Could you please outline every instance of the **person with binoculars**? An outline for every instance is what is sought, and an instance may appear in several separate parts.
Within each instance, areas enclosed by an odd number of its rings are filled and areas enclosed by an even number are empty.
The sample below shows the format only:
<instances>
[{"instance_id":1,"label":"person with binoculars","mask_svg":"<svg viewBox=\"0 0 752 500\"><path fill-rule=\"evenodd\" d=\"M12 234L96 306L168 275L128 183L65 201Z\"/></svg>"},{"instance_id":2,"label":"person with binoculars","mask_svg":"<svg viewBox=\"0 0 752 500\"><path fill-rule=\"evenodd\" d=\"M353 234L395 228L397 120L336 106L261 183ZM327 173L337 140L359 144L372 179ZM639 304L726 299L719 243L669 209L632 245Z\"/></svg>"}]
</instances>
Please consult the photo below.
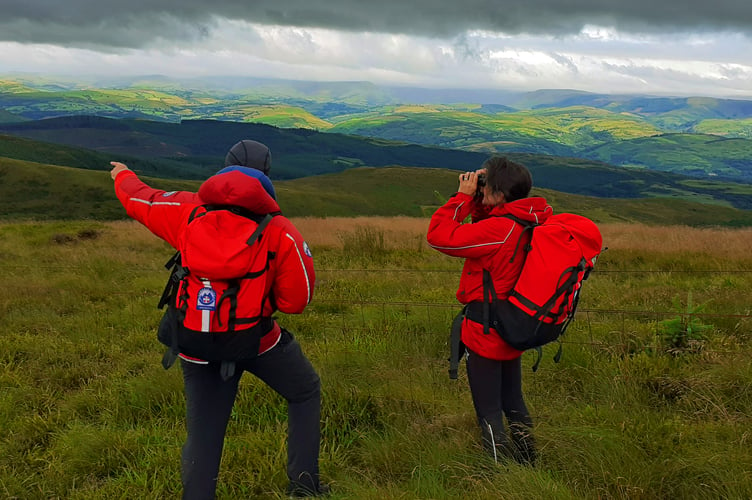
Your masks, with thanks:
<instances>
[{"instance_id":1,"label":"person with binoculars","mask_svg":"<svg viewBox=\"0 0 752 500\"><path fill-rule=\"evenodd\" d=\"M529 197L533 178L525 166L499 156L493 156L484 162L480 169L460 174L458 191L432 215L426 239L433 248L448 255L465 259L456 297L464 306L461 327L461 340L467 354L467 375L477 420L480 426L483 446L496 462L507 456L523 464L533 464L536 459L536 447L531 431L533 423L523 397L521 371L521 352L509 346L493 328L488 329L463 314L467 309L484 302L484 274L489 275L498 300L506 299L521 273L524 258L513 259L521 238L530 238L524 231L525 226L517 221L543 223L552 213L552 208L543 197ZM472 223L462 223L470 215ZM505 429L505 417L509 427L509 434Z\"/></svg>"}]
</instances>

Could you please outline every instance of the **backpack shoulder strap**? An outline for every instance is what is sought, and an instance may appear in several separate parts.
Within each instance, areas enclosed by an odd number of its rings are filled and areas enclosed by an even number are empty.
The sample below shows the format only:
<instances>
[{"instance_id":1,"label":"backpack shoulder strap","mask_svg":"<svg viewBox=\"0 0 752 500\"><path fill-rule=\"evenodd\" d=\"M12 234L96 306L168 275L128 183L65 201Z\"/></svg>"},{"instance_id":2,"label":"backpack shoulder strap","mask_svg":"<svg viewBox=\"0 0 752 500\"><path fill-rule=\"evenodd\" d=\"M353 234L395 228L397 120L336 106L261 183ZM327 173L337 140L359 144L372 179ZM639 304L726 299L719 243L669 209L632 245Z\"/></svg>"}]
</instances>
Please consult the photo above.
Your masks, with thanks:
<instances>
[{"instance_id":1,"label":"backpack shoulder strap","mask_svg":"<svg viewBox=\"0 0 752 500\"><path fill-rule=\"evenodd\" d=\"M253 212L244 207L236 205L206 204L199 206L204 208L207 212L210 211L224 210L254 221L259 223L268 215L275 216L282 215L282 211L277 211L266 213L259 213Z\"/></svg>"},{"instance_id":2,"label":"backpack shoulder strap","mask_svg":"<svg viewBox=\"0 0 752 500\"><path fill-rule=\"evenodd\" d=\"M498 301L490 272L484 268L482 281L483 287L483 309L482 313L484 329L484 334L490 334L491 307L495 308ZM514 222L523 226L523 230L518 239L513 254L508 263L513 263L527 230L531 231L531 236L534 228L540 224L531 221L527 221L511 214L506 214L495 217L508 218ZM526 256L532 247L529 242L523 248Z\"/></svg>"},{"instance_id":3,"label":"backpack shoulder strap","mask_svg":"<svg viewBox=\"0 0 752 500\"><path fill-rule=\"evenodd\" d=\"M538 223L526 220L523 219L518 217L511 214L504 214L497 217L502 217L510 219L519 224L527 228L528 227L534 227L540 224Z\"/></svg>"},{"instance_id":4,"label":"backpack shoulder strap","mask_svg":"<svg viewBox=\"0 0 752 500\"><path fill-rule=\"evenodd\" d=\"M532 234L534 228L540 225L539 223L525 220L515 216L511 214L506 214L498 216L499 217L507 218L524 227L516 244L515 249L508 263L513 263L516 256L525 234L528 230ZM529 252L532 248L529 242L523 247L524 252Z\"/></svg>"},{"instance_id":5,"label":"backpack shoulder strap","mask_svg":"<svg viewBox=\"0 0 752 500\"><path fill-rule=\"evenodd\" d=\"M274 215L270 214L266 214L262 220L258 224L256 229L251 235L246 242L249 246L254 244L260 238L263 231L266 227L271 221Z\"/></svg>"},{"instance_id":6,"label":"backpack shoulder strap","mask_svg":"<svg viewBox=\"0 0 752 500\"><path fill-rule=\"evenodd\" d=\"M187 222L189 223L191 222L198 217L205 215L210 209L209 209L207 205L199 205L195 207L194 207L190 214ZM197 214L198 211L203 208L205 210L201 214Z\"/></svg>"}]
</instances>

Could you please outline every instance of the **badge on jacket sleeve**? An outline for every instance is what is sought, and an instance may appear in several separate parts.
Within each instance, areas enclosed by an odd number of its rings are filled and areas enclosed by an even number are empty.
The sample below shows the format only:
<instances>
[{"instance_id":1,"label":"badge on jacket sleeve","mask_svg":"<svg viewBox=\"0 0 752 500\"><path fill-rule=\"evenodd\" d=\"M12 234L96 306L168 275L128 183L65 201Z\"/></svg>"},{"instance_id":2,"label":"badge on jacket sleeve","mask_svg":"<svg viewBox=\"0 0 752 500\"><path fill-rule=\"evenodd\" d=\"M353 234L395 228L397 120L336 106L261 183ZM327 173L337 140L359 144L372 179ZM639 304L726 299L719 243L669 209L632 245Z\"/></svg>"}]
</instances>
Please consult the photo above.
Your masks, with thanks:
<instances>
[{"instance_id":1,"label":"badge on jacket sleeve","mask_svg":"<svg viewBox=\"0 0 752 500\"><path fill-rule=\"evenodd\" d=\"M196 310L216 311L216 303L217 295L215 290L209 287L205 287L198 291L197 297L197 301Z\"/></svg>"}]
</instances>

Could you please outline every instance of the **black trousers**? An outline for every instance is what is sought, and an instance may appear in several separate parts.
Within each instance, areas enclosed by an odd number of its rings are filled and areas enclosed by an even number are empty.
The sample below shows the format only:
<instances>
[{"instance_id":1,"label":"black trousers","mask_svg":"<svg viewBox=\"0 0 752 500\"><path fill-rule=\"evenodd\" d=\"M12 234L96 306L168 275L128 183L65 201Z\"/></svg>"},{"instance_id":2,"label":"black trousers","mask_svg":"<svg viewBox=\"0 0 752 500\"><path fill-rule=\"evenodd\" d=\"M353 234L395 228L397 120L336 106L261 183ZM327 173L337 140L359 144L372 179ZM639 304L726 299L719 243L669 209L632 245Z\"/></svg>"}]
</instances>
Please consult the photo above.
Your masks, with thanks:
<instances>
[{"instance_id":1,"label":"black trousers","mask_svg":"<svg viewBox=\"0 0 752 500\"><path fill-rule=\"evenodd\" d=\"M477 417L479 422L485 420L489 422L503 425L502 414L505 416L509 425L522 425L526 427L532 427L532 420L525 404L522 389L521 357L513 360L502 361L486 358L475 353L468 349L467 368L468 380Z\"/></svg>"},{"instance_id":2,"label":"black trousers","mask_svg":"<svg viewBox=\"0 0 752 500\"><path fill-rule=\"evenodd\" d=\"M234 375L228 381L222 378L218 362L202 365L181 360L184 380L186 403L187 439L183 447L181 474L183 486L183 499L214 499L225 434L242 374L247 371L253 374L282 396L288 402L288 455L287 474L290 481L315 491L319 484L318 460L320 441L320 379L310 362L303 353L299 344L288 331L282 329L282 337L275 347L254 359L237 363Z\"/></svg>"}]
</instances>

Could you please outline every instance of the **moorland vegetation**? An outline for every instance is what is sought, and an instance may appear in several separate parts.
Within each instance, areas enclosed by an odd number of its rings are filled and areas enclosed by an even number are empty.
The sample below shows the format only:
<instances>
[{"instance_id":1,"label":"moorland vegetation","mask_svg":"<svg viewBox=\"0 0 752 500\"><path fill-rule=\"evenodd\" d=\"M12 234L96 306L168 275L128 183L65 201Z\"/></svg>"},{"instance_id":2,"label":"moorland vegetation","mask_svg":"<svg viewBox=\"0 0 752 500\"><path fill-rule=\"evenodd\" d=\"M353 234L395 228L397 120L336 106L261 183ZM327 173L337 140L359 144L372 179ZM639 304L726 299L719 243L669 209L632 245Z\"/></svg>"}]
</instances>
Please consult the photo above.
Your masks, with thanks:
<instances>
[{"instance_id":1,"label":"moorland vegetation","mask_svg":"<svg viewBox=\"0 0 752 500\"><path fill-rule=\"evenodd\" d=\"M425 246L426 218L402 217L362 218L294 218L312 247L318 270L316 298L303 315L279 318L297 335L323 378L322 471L337 498L394 499L401 498L466 499L493 498L748 498L752 493L752 449L749 445L752 409L752 326L749 297L752 263L748 250L752 230L612 223L601 224L607 249L585 286L577 318L566 335L561 363L551 361L556 346L547 346L538 372L529 371L535 355L523 355L524 385L540 445L540 463L534 468L492 463L480 447L463 369L457 382L447 378L448 326L459 307L454 298L460 263ZM6 498L170 498L179 495L179 450L184 436L182 386L179 370L164 371L160 364L162 348L154 336L161 313L154 307L167 275L161 263L171 254L164 244L134 222L81 221L9 222L0 223L0 245L7 291L0 303L5 330L0 339L0 423L7 433L0 439L0 491ZM246 376L231 419L219 483L218 498L282 498L285 484L285 404L272 391Z\"/></svg>"}]
</instances>

